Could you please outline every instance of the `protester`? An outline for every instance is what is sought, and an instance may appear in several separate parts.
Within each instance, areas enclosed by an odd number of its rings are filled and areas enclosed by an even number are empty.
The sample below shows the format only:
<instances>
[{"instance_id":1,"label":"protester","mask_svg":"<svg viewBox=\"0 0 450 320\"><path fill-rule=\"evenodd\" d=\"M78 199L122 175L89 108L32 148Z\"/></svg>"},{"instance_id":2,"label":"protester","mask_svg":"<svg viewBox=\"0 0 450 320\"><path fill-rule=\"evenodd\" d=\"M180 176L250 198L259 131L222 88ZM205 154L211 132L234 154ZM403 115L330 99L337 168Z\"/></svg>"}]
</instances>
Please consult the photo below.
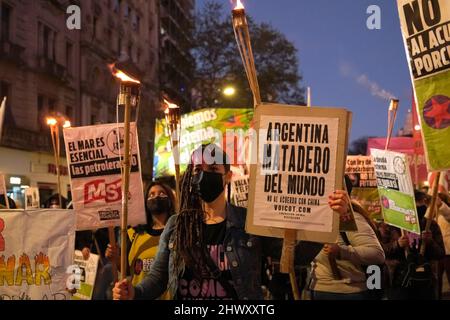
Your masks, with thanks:
<instances>
[{"instance_id":1,"label":"protester","mask_svg":"<svg viewBox=\"0 0 450 320\"><path fill-rule=\"evenodd\" d=\"M441 232L438 225L435 221L431 221L430 231L425 231L425 227L427 222L426 213L429 200L428 196L423 192L416 190L415 195L416 204L420 226L420 230L423 230L421 236L406 232L402 235L400 229L390 226L383 226L380 230L382 234L382 240L389 266L391 267L392 286L388 292L388 298L393 300L426 299L437 299L438 295L437 274L437 268L433 267L438 261L444 257L445 251ZM420 255L420 246L425 242L425 256Z\"/></svg>"},{"instance_id":2,"label":"protester","mask_svg":"<svg viewBox=\"0 0 450 320\"><path fill-rule=\"evenodd\" d=\"M127 274L129 274L133 285L139 284L149 272L158 250L159 239L170 216L175 213L175 200L173 190L165 184L160 182L152 182L146 190L146 200L145 204L147 224L128 229L128 238L127 242L128 254L128 267ZM99 286L103 288L98 291L99 293L108 291L109 283L113 282L111 263L104 269L100 277L105 279ZM109 244L104 255L112 262L115 258L117 266L120 266L119 246L113 247ZM162 295L160 299L167 299L169 295Z\"/></svg>"},{"instance_id":3,"label":"protester","mask_svg":"<svg viewBox=\"0 0 450 320\"><path fill-rule=\"evenodd\" d=\"M7 209L5 198L5 196L1 195L0 196L0 209ZM8 197L7 196L9 204L9 209L17 209L17 206L15 202L12 198Z\"/></svg>"},{"instance_id":4,"label":"protester","mask_svg":"<svg viewBox=\"0 0 450 320\"><path fill-rule=\"evenodd\" d=\"M57 193L49 197L44 203L44 208L57 208L66 209L68 204L68 199L62 196L61 197L62 206L60 206L59 201L59 194Z\"/></svg>"},{"instance_id":5,"label":"protester","mask_svg":"<svg viewBox=\"0 0 450 320\"><path fill-rule=\"evenodd\" d=\"M331 244L326 244L323 249L314 260L312 269L310 289L312 300L370 300L381 297L374 297L374 294L367 288L367 281L366 266L373 265L383 265L385 257L384 251L378 239L376 232L376 228L371 221L368 213L356 201L352 201L352 205L357 229L355 232L341 232L336 242ZM347 190L351 193L352 185L348 176L345 176L346 180ZM332 263L337 267L332 269Z\"/></svg>"},{"instance_id":6,"label":"protester","mask_svg":"<svg viewBox=\"0 0 450 320\"><path fill-rule=\"evenodd\" d=\"M265 250L269 248L271 243L278 243L276 239L266 240L245 232L246 210L227 203L225 195L225 187L231 180L230 162L228 157L218 146L204 145L193 153L190 163L183 178L181 211L179 215L170 218L161 237L159 250L150 272L138 285L134 286L127 280L116 283L113 292L114 299L120 300L135 299L155 299L168 289L173 299L183 300L192 299L241 299L262 299L261 280L261 258ZM347 195L340 190L330 196L330 207L342 213L347 211ZM305 247L321 247L321 244L303 243ZM297 247L302 249L302 243Z\"/></svg>"}]
</instances>

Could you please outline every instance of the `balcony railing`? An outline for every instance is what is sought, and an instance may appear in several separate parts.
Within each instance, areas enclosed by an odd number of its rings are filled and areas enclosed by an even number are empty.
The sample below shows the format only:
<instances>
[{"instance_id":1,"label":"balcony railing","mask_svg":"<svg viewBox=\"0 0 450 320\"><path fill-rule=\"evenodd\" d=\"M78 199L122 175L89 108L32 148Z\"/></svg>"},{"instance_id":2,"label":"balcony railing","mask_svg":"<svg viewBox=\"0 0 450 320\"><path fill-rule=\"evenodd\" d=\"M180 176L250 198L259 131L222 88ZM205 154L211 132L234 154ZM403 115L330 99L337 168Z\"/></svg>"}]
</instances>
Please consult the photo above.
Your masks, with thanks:
<instances>
[{"instance_id":1,"label":"balcony railing","mask_svg":"<svg viewBox=\"0 0 450 320\"><path fill-rule=\"evenodd\" d=\"M68 74L66 67L63 66L48 58L43 56L40 56L36 59L38 59L37 63L38 69L39 71L53 77L62 82L68 82L69 79Z\"/></svg>"},{"instance_id":2,"label":"balcony railing","mask_svg":"<svg viewBox=\"0 0 450 320\"><path fill-rule=\"evenodd\" d=\"M12 41L4 39L0 39L0 59L3 59L11 61L18 64L23 64L24 62L23 55L25 50L26 49L21 46L13 43Z\"/></svg>"},{"instance_id":3,"label":"balcony railing","mask_svg":"<svg viewBox=\"0 0 450 320\"><path fill-rule=\"evenodd\" d=\"M1 141L1 145L12 148L30 151L52 152L52 145L50 135L43 132L36 132L7 125L4 129L3 135Z\"/></svg>"}]
</instances>

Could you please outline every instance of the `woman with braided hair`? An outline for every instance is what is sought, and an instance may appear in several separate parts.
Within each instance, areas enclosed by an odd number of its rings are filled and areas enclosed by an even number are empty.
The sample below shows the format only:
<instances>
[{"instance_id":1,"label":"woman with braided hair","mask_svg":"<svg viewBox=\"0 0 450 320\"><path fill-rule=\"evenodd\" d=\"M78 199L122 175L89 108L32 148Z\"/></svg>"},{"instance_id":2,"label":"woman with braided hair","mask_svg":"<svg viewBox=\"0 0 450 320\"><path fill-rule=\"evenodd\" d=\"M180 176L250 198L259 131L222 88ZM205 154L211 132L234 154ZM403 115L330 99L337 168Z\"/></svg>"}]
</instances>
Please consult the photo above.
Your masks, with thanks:
<instances>
[{"instance_id":1,"label":"woman with braided hair","mask_svg":"<svg viewBox=\"0 0 450 320\"><path fill-rule=\"evenodd\" d=\"M246 210L232 205L226 201L225 190L231 179L230 162L225 152L217 146L210 144L197 149L192 155L190 163L183 178L181 189L181 207L180 214L170 218L160 239L158 253L149 273L140 283L133 287L127 279L116 283L112 293L115 300L140 299L155 299L168 289L173 299L185 300L204 299L224 300L229 299L263 299L261 284L261 258L270 251L271 256L280 255L281 241L277 239L259 237L245 233ZM310 262L322 248L321 244L302 242L295 249L302 252L301 256L305 261L295 261L304 265ZM348 205L345 192L337 190L330 198L329 204L332 209L342 213L347 211Z\"/></svg>"}]
</instances>

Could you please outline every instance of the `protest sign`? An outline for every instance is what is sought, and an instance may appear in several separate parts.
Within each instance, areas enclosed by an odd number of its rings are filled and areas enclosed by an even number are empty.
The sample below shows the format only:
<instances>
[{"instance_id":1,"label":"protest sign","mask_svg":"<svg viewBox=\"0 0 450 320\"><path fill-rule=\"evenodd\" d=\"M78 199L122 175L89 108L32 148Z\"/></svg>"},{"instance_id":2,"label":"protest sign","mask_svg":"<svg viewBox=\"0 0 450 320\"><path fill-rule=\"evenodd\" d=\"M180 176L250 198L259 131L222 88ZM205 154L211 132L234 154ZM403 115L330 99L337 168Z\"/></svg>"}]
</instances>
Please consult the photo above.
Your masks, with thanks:
<instances>
[{"instance_id":1,"label":"protest sign","mask_svg":"<svg viewBox=\"0 0 450 320\"><path fill-rule=\"evenodd\" d=\"M243 164L245 159L236 152L240 145L244 143L245 134L253 117L253 109L237 109L215 108L208 108L182 115L181 120L180 149L181 171L184 171L189 160L191 153L202 144L213 142L220 145L228 154L233 164ZM154 176L158 177L170 175L174 175L175 171L173 161L169 137L165 119L157 119L155 128L154 167ZM234 147L229 148L221 143L226 136L227 131L235 134L234 138L239 137L240 142L228 141L234 143Z\"/></svg>"},{"instance_id":2,"label":"protest sign","mask_svg":"<svg viewBox=\"0 0 450 320\"><path fill-rule=\"evenodd\" d=\"M231 182L231 191L232 199L231 199L233 204L239 207L247 208L248 202L249 177L249 175L235 175L233 172L233 176Z\"/></svg>"},{"instance_id":3,"label":"protest sign","mask_svg":"<svg viewBox=\"0 0 450 320\"><path fill-rule=\"evenodd\" d=\"M88 260L84 260L83 256L81 251L75 249L74 258L74 264L80 268L80 287L77 291L72 298L72 300L91 300L94 289L98 266L99 260L99 256L91 253Z\"/></svg>"},{"instance_id":4,"label":"protest sign","mask_svg":"<svg viewBox=\"0 0 450 320\"><path fill-rule=\"evenodd\" d=\"M388 224L418 234L420 233L420 227L416 207L414 195L414 190L406 157L404 154L395 152L375 149L371 149L371 153L373 158L375 171L377 179L377 184L384 221Z\"/></svg>"},{"instance_id":5,"label":"protest sign","mask_svg":"<svg viewBox=\"0 0 450 320\"><path fill-rule=\"evenodd\" d=\"M412 137L391 137L389 145L389 150L405 154L407 158L410 168L411 177L413 181L422 182L427 180L428 173L427 169L425 156L422 148L422 152L420 154L420 150L416 149L416 140ZM368 146L367 155L371 156L370 155L370 149L377 149L384 150L386 145L386 138L368 138ZM415 175L417 171L417 179Z\"/></svg>"},{"instance_id":6,"label":"protest sign","mask_svg":"<svg viewBox=\"0 0 450 320\"><path fill-rule=\"evenodd\" d=\"M123 156L123 124L105 124L101 125L64 129L64 137L71 180L72 202L77 215L77 230L88 230L116 226L120 225L122 194L121 160ZM129 208L128 224L133 226L146 223L142 182L140 171L140 161L136 127L135 123L131 123L131 166L129 200L128 204Z\"/></svg>"},{"instance_id":7,"label":"protest sign","mask_svg":"<svg viewBox=\"0 0 450 320\"><path fill-rule=\"evenodd\" d=\"M39 189L35 187L30 187L25 189L25 210L34 209L38 209L40 208L40 204Z\"/></svg>"},{"instance_id":8,"label":"protest sign","mask_svg":"<svg viewBox=\"0 0 450 320\"><path fill-rule=\"evenodd\" d=\"M71 210L49 209L45 210L0 210L0 300L70 300L70 294L66 291L68 276L67 270L73 263L73 256L75 237L75 213Z\"/></svg>"},{"instance_id":9,"label":"protest sign","mask_svg":"<svg viewBox=\"0 0 450 320\"><path fill-rule=\"evenodd\" d=\"M352 182L352 189L351 198L359 202L365 210L367 210L373 220L381 220L382 218L381 210L374 167L371 156L347 156L346 169L346 173Z\"/></svg>"},{"instance_id":10,"label":"protest sign","mask_svg":"<svg viewBox=\"0 0 450 320\"><path fill-rule=\"evenodd\" d=\"M351 114L344 109L312 108L268 104L260 106L256 109L254 118L257 140L253 138L248 210L246 229L249 233L266 236L283 238L285 229L295 230L297 239L321 242L335 242L339 228L339 215L331 210L328 205L328 196L337 189L342 189L348 130Z\"/></svg>"},{"instance_id":11,"label":"protest sign","mask_svg":"<svg viewBox=\"0 0 450 320\"><path fill-rule=\"evenodd\" d=\"M410 71L415 91L416 106L420 121L425 149L428 171L439 171L450 169L450 149L447 144L450 139L450 15L450 2L446 0L431 0L427 1L409 0L398 0L398 7L402 32L406 49Z\"/></svg>"}]
</instances>

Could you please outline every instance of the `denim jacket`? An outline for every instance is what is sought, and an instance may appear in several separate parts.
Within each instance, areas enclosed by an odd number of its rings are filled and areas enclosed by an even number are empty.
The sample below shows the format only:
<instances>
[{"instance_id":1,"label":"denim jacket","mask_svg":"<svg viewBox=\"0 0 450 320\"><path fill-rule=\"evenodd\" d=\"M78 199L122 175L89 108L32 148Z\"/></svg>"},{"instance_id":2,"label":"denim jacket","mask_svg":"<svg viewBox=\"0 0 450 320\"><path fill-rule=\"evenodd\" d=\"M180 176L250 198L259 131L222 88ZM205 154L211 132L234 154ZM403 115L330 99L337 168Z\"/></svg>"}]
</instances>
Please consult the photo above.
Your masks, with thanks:
<instances>
[{"instance_id":1,"label":"denim jacket","mask_svg":"<svg viewBox=\"0 0 450 320\"><path fill-rule=\"evenodd\" d=\"M261 239L257 236L247 234L245 231L246 209L227 204L226 209L227 214L226 231L224 242L225 253L230 264L233 285L240 300L250 299L254 300L263 298L261 287L260 270L262 254L261 249ZM158 253L152 265L150 272L144 280L135 287L135 299L156 299L168 288L172 297L174 297L178 288L178 277L174 277L174 259L175 253L173 249L173 239L172 235L175 229L176 221L177 216L172 216L167 223L164 231L161 236L159 246Z\"/></svg>"},{"instance_id":2,"label":"denim jacket","mask_svg":"<svg viewBox=\"0 0 450 320\"><path fill-rule=\"evenodd\" d=\"M224 243L225 253L230 265L233 285L236 291L239 300L263 300L261 285L261 265L263 256L271 256L279 259L281 254L282 240L273 238L266 238L248 234L245 231L246 209L234 206L228 203L226 207L227 219ZM168 289L172 297L175 297L178 287L178 277L174 276L174 266L173 233L175 229L177 216L172 216L168 221L161 236L157 255L150 271L140 284L135 287L135 299L156 299ZM324 245L315 243L301 241L296 248L296 265L308 265Z\"/></svg>"}]
</instances>

